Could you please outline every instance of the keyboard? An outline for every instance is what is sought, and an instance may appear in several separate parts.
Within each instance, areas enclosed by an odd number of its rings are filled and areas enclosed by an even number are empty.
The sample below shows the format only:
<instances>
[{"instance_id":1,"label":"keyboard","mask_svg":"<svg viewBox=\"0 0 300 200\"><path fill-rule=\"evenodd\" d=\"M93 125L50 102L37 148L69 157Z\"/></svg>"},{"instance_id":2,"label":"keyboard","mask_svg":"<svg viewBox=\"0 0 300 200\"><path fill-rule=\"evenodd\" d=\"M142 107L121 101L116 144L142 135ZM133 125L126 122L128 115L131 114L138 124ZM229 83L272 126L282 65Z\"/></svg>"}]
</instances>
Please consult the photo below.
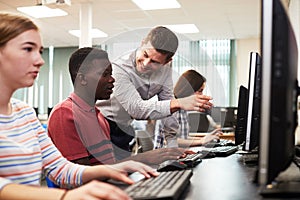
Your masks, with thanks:
<instances>
[{"instance_id":1,"label":"keyboard","mask_svg":"<svg viewBox=\"0 0 300 200\"><path fill-rule=\"evenodd\" d=\"M233 154L238 150L238 146L218 146L220 147L209 148L203 149L201 152L205 154L205 153L209 152L215 154L216 157L225 157Z\"/></svg>"},{"instance_id":2,"label":"keyboard","mask_svg":"<svg viewBox=\"0 0 300 200\"><path fill-rule=\"evenodd\" d=\"M236 146L234 142L231 140L221 139L218 141L212 141L204 145L204 146L209 148L212 147L212 148L222 146Z\"/></svg>"},{"instance_id":3,"label":"keyboard","mask_svg":"<svg viewBox=\"0 0 300 200\"><path fill-rule=\"evenodd\" d=\"M244 163L247 164L258 164L259 155L257 154L244 154L242 157Z\"/></svg>"},{"instance_id":4,"label":"keyboard","mask_svg":"<svg viewBox=\"0 0 300 200\"><path fill-rule=\"evenodd\" d=\"M159 199L178 199L183 192L185 188L189 185L190 179L192 175L192 170L182 170L180 171L176 171L160 172L160 175L156 177L152 177L148 179L144 179L131 185L125 189L125 192L134 199L137 200L144 199L142 200Z\"/></svg>"}]
</instances>

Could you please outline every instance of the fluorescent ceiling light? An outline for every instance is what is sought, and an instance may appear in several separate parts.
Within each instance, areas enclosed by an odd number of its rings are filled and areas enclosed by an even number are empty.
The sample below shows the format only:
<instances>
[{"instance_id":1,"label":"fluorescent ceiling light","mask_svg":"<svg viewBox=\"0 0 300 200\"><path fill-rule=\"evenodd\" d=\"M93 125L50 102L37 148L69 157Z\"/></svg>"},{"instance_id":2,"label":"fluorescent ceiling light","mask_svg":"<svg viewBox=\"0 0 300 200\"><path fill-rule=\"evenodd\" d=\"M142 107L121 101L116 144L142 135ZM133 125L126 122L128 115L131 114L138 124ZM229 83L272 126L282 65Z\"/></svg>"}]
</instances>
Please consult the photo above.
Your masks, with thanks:
<instances>
[{"instance_id":1,"label":"fluorescent ceiling light","mask_svg":"<svg viewBox=\"0 0 300 200\"><path fill-rule=\"evenodd\" d=\"M180 33L198 33L199 31L197 27L193 24L179 24L177 25L163 25L166 27L175 32Z\"/></svg>"},{"instance_id":2,"label":"fluorescent ceiling light","mask_svg":"<svg viewBox=\"0 0 300 200\"><path fill-rule=\"evenodd\" d=\"M91 32L91 37L93 38L97 38L108 37L108 35L102 31L98 29L92 29ZM80 37L81 33L80 35L80 30L69 30L69 33L77 37Z\"/></svg>"},{"instance_id":3,"label":"fluorescent ceiling light","mask_svg":"<svg viewBox=\"0 0 300 200\"><path fill-rule=\"evenodd\" d=\"M53 4L64 5L65 4L71 6L71 0L42 0L42 3L43 5L48 4Z\"/></svg>"},{"instance_id":4,"label":"fluorescent ceiling light","mask_svg":"<svg viewBox=\"0 0 300 200\"><path fill-rule=\"evenodd\" d=\"M64 16L68 15L68 13L60 9L56 8L57 9L52 9L46 6L40 5L35 5L37 6L19 7L18 6L17 10L35 18L44 18L51 17Z\"/></svg>"},{"instance_id":5,"label":"fluorescent ceiling light","mask_svg":"<svg viewBox=\"0 0 300 200\"><path fill-rule=\"evenodd\" d=\"M165 9L179 8L182 6L176 1L178 0L132 0L135 4L143 10L148 10Z\"/></svg>"}]
</instances>

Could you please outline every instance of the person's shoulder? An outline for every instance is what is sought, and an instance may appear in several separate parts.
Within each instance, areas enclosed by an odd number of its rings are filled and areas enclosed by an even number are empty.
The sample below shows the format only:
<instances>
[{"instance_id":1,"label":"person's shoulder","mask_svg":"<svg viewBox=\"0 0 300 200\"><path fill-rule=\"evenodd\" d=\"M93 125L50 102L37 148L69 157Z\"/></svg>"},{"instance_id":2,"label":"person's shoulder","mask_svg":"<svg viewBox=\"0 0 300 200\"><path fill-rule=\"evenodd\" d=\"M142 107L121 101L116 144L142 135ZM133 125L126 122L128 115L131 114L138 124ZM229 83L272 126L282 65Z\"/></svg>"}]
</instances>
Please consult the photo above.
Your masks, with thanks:
<instances>
[{"instance_id":1,"label":"person's shoulder","mask_svg":"<svg viewBox=\"0 0 300 200\"><path fill-rule=\"evenodd\" d=\"M52 110L51 113L53 112L53 113L57 111L66 110L72 109L72 101L68 98L64 100L55 105Z\"/></svg>"},{"instance_id":2,"label":"person's shoulder","mask_svg":"<svg viewBox=\"0 0 300 200\"><path fill-rule=\"evenodd\" d=\"M131 68L133 67L133 63L135 63L135 51L131 51L133 50L129 51L125 53L119 57L115 59L112 63L112 65L115 71L116 68L117 69Z\"/></svg>"},{"instance_id":3,"label":"person's shoulder","mask_svg":"<svg viewBox=\"0 0 300 200\"><path fill-rule=\"evenodd\" d=\"M26 116L30 116L35 118L36 116L36 114L34 110L30 105L25 102L15 98L11 98L11 100L10 101L12 106L13 112L17 114L18 115Z\"/></svg>"},{"instance_id":4,"label":"person's shoulder","mask_svg":"<svg viewBox=\"0 0 300 200\"><path fill-rule=\"evenodd\" d=\"M27 104L25 102L15 98L11 98L10 101L12 104Z\"/></svg>"},{"instance_id":5,"label":"person's shoulder","mask_svg":"<svg viewBox=\"0 0 300 200\"><path fill-rule=\"evenodd\" d=\"M15 98L11 98L11 101L10 101L12 105L12 107L16 110L20 110L26 108L32 108L25 102Z\"/></svg>"}]
</instances>

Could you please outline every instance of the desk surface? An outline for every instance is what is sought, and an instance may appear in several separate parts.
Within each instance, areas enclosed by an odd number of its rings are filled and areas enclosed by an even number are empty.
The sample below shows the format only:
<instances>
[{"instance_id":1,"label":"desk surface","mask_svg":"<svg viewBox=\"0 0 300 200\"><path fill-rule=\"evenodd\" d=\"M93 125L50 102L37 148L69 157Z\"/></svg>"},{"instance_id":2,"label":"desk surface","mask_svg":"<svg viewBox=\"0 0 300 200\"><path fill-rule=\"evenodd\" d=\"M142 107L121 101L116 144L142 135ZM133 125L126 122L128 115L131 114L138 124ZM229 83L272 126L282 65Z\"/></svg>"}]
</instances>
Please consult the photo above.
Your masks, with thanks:
<instances>
[{"instance_id":1,"label":"desk surface","mask_svg":"<svg viewBox=\"0 0 300 200\"><path fill-rule=\"evenodd\" d=\"M182 199L189 200L254 200L271 199L269 198L263 198L259 193L259 187L253 182L256 169L256 167L246 166L241 160L241 155L235 154L228 157L223 158L219 158L203 159L202 163L195 167L193 171L194 173L191 179L191 183L182 196ZM281 198L272 198L272 200L278 200Z\"/></svg>"},{"instance_id":2,"label":"desk surface","mask_svg":"<svg viewBox=\"0 0 300 200\"><path fill-rule=\"evenodd\" d=\"M225 132L227 133L223 133L220 137L222 139L234 140L235 138L234 132ZM196 132L192 132L188 134L190 135L188 136L195 137L203 137L211 133Z\"/></svg>"}]
</instances>

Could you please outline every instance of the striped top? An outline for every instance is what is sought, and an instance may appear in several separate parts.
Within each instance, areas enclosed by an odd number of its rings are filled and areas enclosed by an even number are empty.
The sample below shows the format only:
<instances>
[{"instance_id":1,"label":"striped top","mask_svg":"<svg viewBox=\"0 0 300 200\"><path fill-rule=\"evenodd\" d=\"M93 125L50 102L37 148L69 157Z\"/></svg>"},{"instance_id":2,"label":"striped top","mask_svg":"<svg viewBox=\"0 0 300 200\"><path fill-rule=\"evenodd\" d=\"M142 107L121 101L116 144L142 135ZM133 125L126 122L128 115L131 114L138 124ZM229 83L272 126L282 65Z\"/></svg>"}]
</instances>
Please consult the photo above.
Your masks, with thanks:
<instances>
[{"instance_id":1,"label":"striped top","mask_svg":"<svg viewBox=\"0 0 300 200\"><path fill-rule=\"evenodd\" d=\"M11 99L13 112L9 115L4 115L0 114L0 190L8 183L16 183L32 185L41 185L41 176L43 172L51 180L62 187L67 188L71 188L82 184L81 176L85 167L71 163L65 159L55 147L37 118L33 109L23 102L15 99Z\"/></svg>"},{"instance_id":2,"label":"striped top","mask_svg":"<svg viewBox=\"0 0 300 200\"><path fill-rule=\"evenodd\" d=\"M190 129L189 124L189 119L188 112L184 110L180 109L179 111L173 113L173 116L177 119L179 126L179 133L177 136L177 138L187 139L189 134ZM154 142L154 149L163 148L165 143L165 138L164 131L163 131L165 127L161 120L157 120L155 125Z\"/></svg>"},{"instance_id":3,"label":"striped top","mask_svg":"<svg viewBox=\"0 0 300 200\"><path fill-rule=\"evenodd\" d=\"M179 125L179 129L180 133L178 137L183 139L187 139L189 134L190 129L189 125L189 121L188 112L184 110L180 109L179 111L174 113L174 115L178 121Z\"/></svg>"}]
</instances>

